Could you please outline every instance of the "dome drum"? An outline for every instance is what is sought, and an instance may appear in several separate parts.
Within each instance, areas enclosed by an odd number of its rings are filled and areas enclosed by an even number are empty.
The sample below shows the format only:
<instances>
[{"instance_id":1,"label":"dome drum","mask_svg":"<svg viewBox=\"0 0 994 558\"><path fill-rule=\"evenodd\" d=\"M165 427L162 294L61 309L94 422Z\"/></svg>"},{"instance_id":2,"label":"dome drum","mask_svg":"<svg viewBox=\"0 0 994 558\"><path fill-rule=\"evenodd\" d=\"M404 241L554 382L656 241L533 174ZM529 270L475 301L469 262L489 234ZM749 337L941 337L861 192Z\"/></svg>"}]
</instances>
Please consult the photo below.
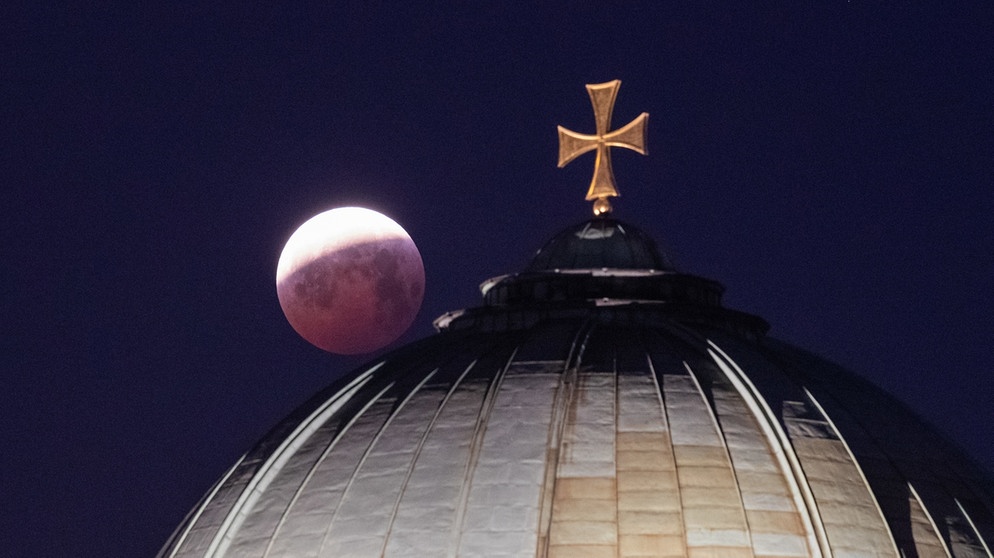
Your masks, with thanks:
<instances>
[{"instance_id":1,"label":"dome drum","mask_svg":"<svg viewBox=\"0 0 994 558\"><path fill-rule=\"evenodd\" d=\"M473 329L487 332L526 329L547 320L572 319L594 319L599 322L612 324L652 326L662 323L681 323L685 325L704 325L736 332L751 339L764 335L770 326L765 320L749 314L719 307L698 306L690 303L646 300L595 299L575 301L568 305L549 303L502 307L486 306L449 312L435 320L434 325L440 331L451 331Z\"/></svg>"},{"instance_id":2,"label":"dome drum","mask_svg":"<svg viewBox=\"0 0 994 558\"><path fill-rule=\"evenodd\" d=\"M579 300L612 299L684 302L710 307L720 306L723 287L716 282L673 272L646 272L642 274L614 273L610 270L576 270L568 272L540 272L524 273L504 278L488 289L484 296L485 304L494 306Z\"/></svg>"}]
</instances>

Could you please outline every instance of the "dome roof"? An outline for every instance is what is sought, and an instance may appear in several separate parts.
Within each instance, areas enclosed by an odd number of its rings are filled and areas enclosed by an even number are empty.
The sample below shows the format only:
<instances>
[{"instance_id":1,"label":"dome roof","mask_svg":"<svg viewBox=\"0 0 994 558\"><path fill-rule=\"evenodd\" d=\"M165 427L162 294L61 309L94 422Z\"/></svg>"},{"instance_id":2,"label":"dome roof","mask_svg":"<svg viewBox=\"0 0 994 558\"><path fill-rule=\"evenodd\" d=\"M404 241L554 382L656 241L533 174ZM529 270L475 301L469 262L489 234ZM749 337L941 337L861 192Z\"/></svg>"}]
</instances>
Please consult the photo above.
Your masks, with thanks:
<instances>
[{"instance_id":1,"label":"dome roof","mask_svg":"<svg viewBox=\"0 0 994 558\"><path fill-rule=\"evenodd\" d=\"M215 485L167 543L160 556L905 556L987 556L994 537L994 488L986 475L897 401L867 382L814 355L765 336L766 324L759 318L724 308L718 283L673 271L645 235L616 221L599 218L554 237L526 271L486 282L483 306L442 316L438 334L374 360L322 391L274 429Z\"/></svg>"},{"instance_id":2,"label":"dome roof","mask_svg":"<svg viewBox=\"0 0 994 558\"><path fill-rule=\"evenodd\" d=\"M660 253L654 239L635 227L603 215L566 229L556 235L539 250L526 271L535 271L561 269L584 269L601 268L674 270L672 262Z\"/></svg>"}]
</instances>

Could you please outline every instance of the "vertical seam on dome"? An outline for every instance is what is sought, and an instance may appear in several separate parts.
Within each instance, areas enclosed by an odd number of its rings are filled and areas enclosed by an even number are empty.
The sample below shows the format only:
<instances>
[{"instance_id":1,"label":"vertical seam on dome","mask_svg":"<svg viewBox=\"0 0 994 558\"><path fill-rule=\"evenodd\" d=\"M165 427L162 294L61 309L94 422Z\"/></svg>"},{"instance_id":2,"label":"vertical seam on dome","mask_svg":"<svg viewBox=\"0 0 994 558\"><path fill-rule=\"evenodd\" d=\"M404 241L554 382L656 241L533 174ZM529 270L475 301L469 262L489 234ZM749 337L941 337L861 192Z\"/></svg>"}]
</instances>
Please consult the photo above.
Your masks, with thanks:
<instances>
[{"instance_id":1,"label":"vertical seam on dome","mask_svg":"<svg viewBox=\"0 0 994 558\"><path fill-rule=\"evenodd\" d=\"M854 428L859 428L872 443L872 447L890 466L897 475L906 481L912 480L912 475L896 461L889 451L885 449L884 441L870 429L864 420L845 405L839 403L845 396L835 391L835 386L820 379L812 380L826 391L825 399L833 400L838 406L838 414L848 417ZM950 525L945 526L945 532L939 525L935 523L936 531L943 544L952 545L955 528ZM808 366L805 362L798 362L795 356L785 362L781 359L777 360L780 366L795 370ZM947 497L949 501L955 501L955 497L946 482L938 483L940 495ZM888 531L892 530L890 518L885 516L885 525ZM919 498L922 508L929 514L924 498ZM870 489L871 499L876 500L876 494ZM957 475L957 480L964 480L958 471L954 471ZM953 508L949 506L946 512L955 512ZM774 359L767 351L767 359ZM943 460L945 464L949 465L949 460ZM836 428L837 435L841 438ZM828 416L823 412L823 416ZM933 504L938 503L933 500Z\"/></svg>"},{"instance_id":2,"label":"vertical seam on dome","mask_svg":"<svg viewBox=\"0 0 994 558\"><path fill-rule=\"evenodd\" d=\"M760 425L770 430L767 434L769 440L779 442L771 445L795 497L795 505L806 526L810 527L816 543L811 549L814 552L819 551L827 557L833 556L814 496L808 484L799 460L786 434L776 420L775 415L759 392L734 361L712 341L708 340L708 353L726 376L741 393L746 404L751 407Z\"/></svg>"},{"instance_id":3,"label":"vertical seam on dome","mask_svg":"<svg viewBox=\"0 0 994 558\"><path fill-rule=\"evenodd\" d=\"M272 546L280 532L290 511L299 499L302 492L308 484L315 473L316 469L324 462L330 452L336 447L339 440L365 412L368 408L380 398L389 388L393 386L393 382L391 382L356 413L336 435L311 466L294 493L289 503L288 503L277 524L263 554L263 558L268 557L272 549Z\"/></svg>"},{"instance_id":4,"label":"vertical seam on dome","mask_svg":"<svg viewBox=\"0 0 994 558\"><path fill-rule=\"evenodd\" d=\"M181 526L170 538L164 548L173 548L168 554L161 552L157 554L157 558L171 558L176 556L190 532L206 509L211 503L214 497L235 471L244 461L247 454L243 454L237 461L212 487L196 508L190 513Z\"/></svg>"},{"instance_id":5,"label":"vertical seam on dome","mask_svg":"<svg viewBox=\"0 0 994 558\"><path fill-rule=\"evenodd\" d=\"M494 377L490 384L481 406L481 411L477 420L473 435L470 452L470 456L465 469L456 517L453 527L448 555L457 557L461 543L469 495L472 487L472 480L482 447L482 443L488 421L505 375L520 347L520 343L514 349L502 368Z\"/></svg>"},{"instance_id":6,"label":"vertical seam on dome","mask_svg":"<svg viewBox=\"0 0 994 558\"><path fill-rule=\"evenodd\" d=\"M989 557L993 556L989 547L970 516L957 497L953 499L963 516L967 521L976 536L977 536L978 540Z\"/></svg>"},{"instance_id":7,"label":"vertical seam on dome","mask_svg":"<svg viewBox=\"0 0 994 558\"><path fill-rule=\"evenodd\" d=\"M895 555L900 556L901 552L898 547L888 520L881 507L878 498L851 448L837 427L834 421L828 415L823 407L806 387L802 387L805 394L816 408L821 416L828 424L841 443L862 481L878 513L887 533L888 538L892 544Z\"/></svg>"},{"instance_id":8,"label":"vertical seam on dome","mask_svg":"<svg viewBox=\"0 0 994 558\"><path fill-rule=\"evenodd\" d=\"M539 521L537 527L536 557L544 558L548 555L550 543L549 534L551 530L552 515L558 476L558 467L561 454L561 447L566 420L565 418L572 401L576 383L575 379L587 342L594 329L594 322L589 318L578 328L570 347L558 385L553 404L552 414L546 447L546 466L542 488L540 494Z\"/></svg>"},{"instance_id":9,"label":"vertical seam on dome","mask_svg":"<svg viewBox=\"0 0 994 558\"><path fill-rule=\"evenodd\" d=\"M349 478L348 482L343 490L337 506L326 528L318 549L318 555L320 556L324 547L328 543L328 538L342 505L355 482L358 472L362 469L372 450L380 439L385 431L410 400L420 389L439 369L435 368L432 372L426 375L407 395L380 426L376 434L367 446ZM374 402L379 400L389 388L396 384L392 382L373 400L362 410L367 410Z\"/></svg>"},{"instance_id":10,"label":"vertical seam on dome","mask_svg":"<svg viewBox=\"0 0 994 558\"><path fill-rule=\"evenodd\" d=\"M327 457L344 435L355 423L360 418L364 415L366 411L382 397L384 393L394 386L394 382L390 382L358 411L347 423L318 458L309 470L303 481L298 487L293 499L281 517L280 522L271 538L264 555L264 558L268 555L271 550L271 545L282 526L285 518L289 510L299 497L300 493L310 480L320 464L324 462ZM336 513L337 511L337 506L344 497L344 490L336 505ZM353 475L361 463L361 460L353 470ZM322 537L322 545L324 538Z\"/></svg>"},{"instance_id":11,"label":"vertical seam on dome","mask_svg":"<svg viewBox=\"0 0 994 558\"><path fill-rule=\"evenodd\" d=\"M474 359L465 369L452 385L441 402L433 415L419 441L412 457L400 490L391 511L387 529L383 539L380 551L380 556L384 556L394 525L401 502L405 494L411 477L428 436L432 431L441 413L457 388L462 382L465 377L474 367L479 359ZM428 379L418 385L419 389Z\"/></svg>"},{"instance_id":12,"label":"vertical seam on dome","mask_svg":"<svg viewBox=\"0 0 994 558\"><path fill-rule=\"evenodd\" d=\"M338 394L302 421L257 470L223 520L204 555L211 556L223 556L233 539L228 534L239 528L261 493L258 489L260 485L267 486L290 458L287 449L298 447L326 422L334 412L352 398L359 390L386 361L381 361L356 378Z\"/></svg>"},{"instance_id":13,"label":"vertical seam on dome","mask_svg":"<svg viewBox=\"0 0 994 558\"><path fill-rule=\"evenodd\" d=\"M666 423L667 438L673 466L674 476L678 476L676 461L675 450L672 438L672 430L666 406L666 399L649 351L645 349L645 355L649 368L651 377L656 388L657 397L660 405L660 410L662 418ZM676 493L679 500L679 507L678 509L680 525L683 527L680 531L683 544L683 556L687 556L689 552L683 505L682 494L677 479Z\"/></svg>"},{"instance_id":14,"label":"vertical seam on dome","mask_svg":"<svg viewBox=\"0 0 994 558\"><path fill-rule=\"evenodd\" d=\"M679 501L680 531L683 543L684 556L688 555L690 551L690 543L687 532L686 517L684 505L684 495L679 483L679 468L677 462L676 449L673 439L673 423L670 416L670 410L666 400L666 394L664 388L665 383L657 374L651 359L651 353L647 356L653 371L653 376L659 391L660 399L663 406L662 411L667 424L669 436L671 453L673 461L677 497ZM672 346L663 339L659 341L672 350ZM673 333L683 334L683 330L670 332Z\"/></svg>"},{"instance_id":15,"label":"vertical seam on dome","mask_svg":"<svg viewBox=\"0 0 994 558\"><path fill-rule=\"evenodd\" d=\"M716 435L721 442L721 446L728 464L729 469L735 484L735 492L738 498L750 554L755 557L755 547L749 522L746 512L741 488L732 458L727 444L727 440L722 429L718 415L716 405L704 392L695 372L685 360L683 365L691 378L709 413Z\"/></svg>"},{"instance_id":16,"label":"vertical seam on dome","mask_svg":"<svg viewBox=\"0 0 994 558\"><path fill-rule=\"evenodd\" d=\"M613 339L612 348L613 357L612 362L614 385L614 416L613 441L614 449L612 457L613 460L615 485L614 496L615 526L615 551L617 556L621 557L621 537L620 498L619 465L618 455L619 437L619 429L621 421L621 392L622 388L618 371L617 358L617 339Z\"/></svg>"},{"instance_id":17,"label":"vertical seam on dome","mask_svg":"<svg viewBox=\"0 0 994 558\"><path fill-rule=\"evenodd\" d=\"M918 504L929 523L935 537L939 542L947 557L952 558L952 553L945 539L942 537L937 525L932 515L924 504L920 496L910 481L908 483L908 487L912 496Z\"/></svg>"}]
</instances>

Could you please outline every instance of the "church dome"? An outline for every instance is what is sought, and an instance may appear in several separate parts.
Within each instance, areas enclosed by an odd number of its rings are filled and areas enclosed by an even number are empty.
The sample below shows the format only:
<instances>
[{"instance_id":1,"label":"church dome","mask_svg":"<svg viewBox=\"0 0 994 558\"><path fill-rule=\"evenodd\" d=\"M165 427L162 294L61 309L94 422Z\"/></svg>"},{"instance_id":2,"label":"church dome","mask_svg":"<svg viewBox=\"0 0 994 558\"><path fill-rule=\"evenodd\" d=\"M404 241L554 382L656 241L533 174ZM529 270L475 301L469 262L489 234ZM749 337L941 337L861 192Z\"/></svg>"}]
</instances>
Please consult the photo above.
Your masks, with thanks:
<instances>
[{"instance_id":1,"label":"church dome","mask_svg":"<svg viewBox=\"0 0 994 558\"><path fill-rule=\"evenodd\" d=\"M560 233L541 250L525 271L484 282L484 304L438 318L438 334L378 358L322 391L276 427L229 470L197 505L160 553L161 557L246 556L531 556L554 557L627 556L922 556L989 556L994 536L994 488L988 476L899 402L866 381L821 358L766 335L767 324L759 318L723 307L719 283L675 271L646 234L614 220L599 218Z\"/></svg>"}]
</instances>

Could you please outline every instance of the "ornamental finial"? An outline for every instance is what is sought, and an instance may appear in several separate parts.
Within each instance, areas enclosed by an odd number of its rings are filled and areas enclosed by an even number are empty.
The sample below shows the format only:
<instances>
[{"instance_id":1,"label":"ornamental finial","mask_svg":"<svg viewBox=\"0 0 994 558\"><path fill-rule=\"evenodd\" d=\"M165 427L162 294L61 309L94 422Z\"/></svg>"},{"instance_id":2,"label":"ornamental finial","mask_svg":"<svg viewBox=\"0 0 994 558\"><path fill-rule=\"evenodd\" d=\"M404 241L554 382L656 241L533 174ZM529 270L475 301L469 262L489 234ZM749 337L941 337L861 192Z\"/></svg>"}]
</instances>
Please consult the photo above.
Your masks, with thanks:
<instances>
[{"instance_id":1,"label":"ornamental finial","mask_svg":"<svg viewBox=\"0 0 994 558\"><path fill-rule=\"evenodd\" d=\"M559 149L559 158L558 167L561 168L583 153L596 149L596 154L594 174L586 197L588 201L594 200L593 210L595 215L603 215L611 212L611 206L608 197L619 197L611 165L610 147L622 147L631 149L643 155L647 155L646 136L648 113L644 112L622 128L614 131L609 131L616 96L621 84L620 80L614 80L606 83L585 85L593 106L596 125L596 135L579 134L558 125Z\"/></svg>"}]
</instances>

